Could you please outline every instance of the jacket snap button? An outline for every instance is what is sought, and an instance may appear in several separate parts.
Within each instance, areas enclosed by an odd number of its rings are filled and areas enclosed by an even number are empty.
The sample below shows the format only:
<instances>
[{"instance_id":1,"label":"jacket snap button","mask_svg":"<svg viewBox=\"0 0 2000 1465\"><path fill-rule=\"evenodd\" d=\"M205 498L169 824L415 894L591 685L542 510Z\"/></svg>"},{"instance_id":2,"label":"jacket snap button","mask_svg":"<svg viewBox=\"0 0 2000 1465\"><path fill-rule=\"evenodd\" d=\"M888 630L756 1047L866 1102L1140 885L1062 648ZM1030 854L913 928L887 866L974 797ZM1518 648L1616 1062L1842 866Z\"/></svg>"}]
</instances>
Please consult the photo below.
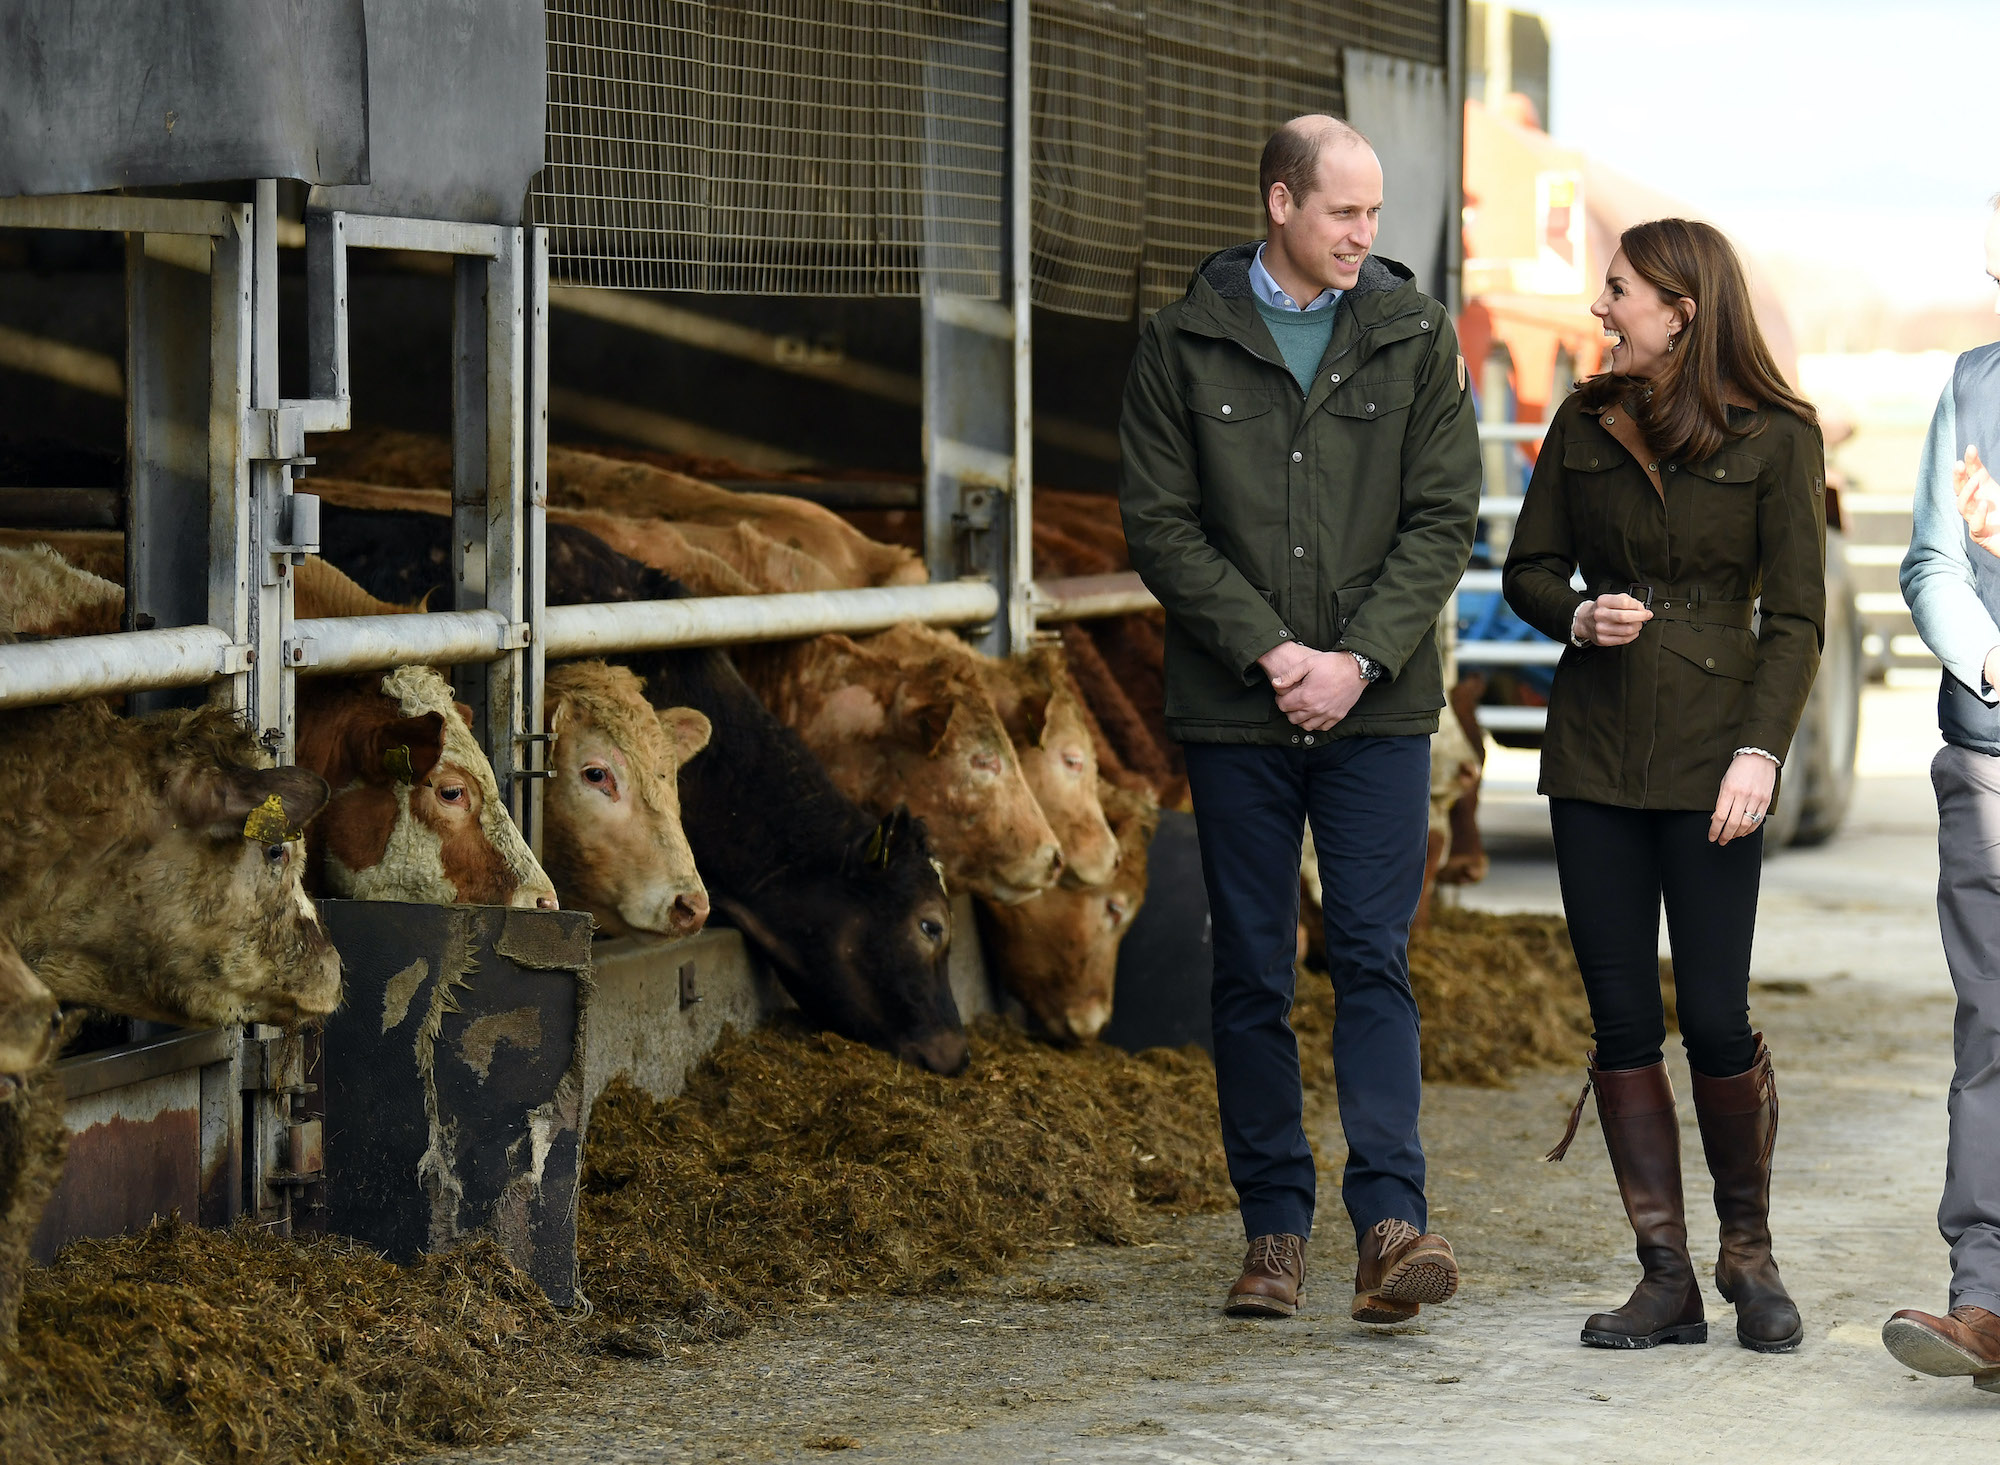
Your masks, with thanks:
<instances>
[{"instance_id":1,"label":"jacket snap button","mask_svg":"<svg viewBox=\"0 0 2000 1465\"><path fill-rule=\"evenodd\" d=\"M1603 419L1605 425L1610 426L1615 424L1616 418L1607 414Z\"/></svg>"},{"instance_id":2,"label":"jacket snap button","mask_svg":"<svg viewBox=\"0 0 2000 1465\"><path fill-rule=\"evenodd\" d=\"M1225 404L1220 409L1223 415L1229 415L1232 411L1231 405Z\"/></svg>"},{"instance_id":3,"label":"jacket snap button","mask_svg":"<svg viewBox=\"0 0 2000 1465\"><path fill-rule=\"evenodd\" d=\"M1341 378L1339 373L1333 373L1330 378L1330 381L1335 384L1339 383Z\"/></svg>"},{"instance_id":4,"label":"jacket snap button","mask_svg":"<svg viewBox=\"0 0 2000 1465\"><path fill-rule=\"evenodd\" d=\"M1295 547L1294 552L1295 557L1303 557L1305 552L1302 546Z\"/></svg>"},{"instance_id":5,"label":"jacket snap button","mask_svg":"<svg viewBox=\"0 0 2000 1465\"><path fill-rule=\"evenodd\" d=\"M1598 465L1599 460L1593 456L1589 461L1589 467L1595 469Z\"/></svg>"},{"instance_id":6,"label":"jacket snap button","mask_svg":"<svg viewBox=\"0 0 2000 1465\"><path fill-rule=\"evenodd\" d=\"M1716 472L1715 477L1719 480L1725 478L1726 474L1725 470L1719 469Z\"/></svg>"},{"instance_id":7,"label":"jacket snap button","mask_svg":"<svg viewBox=\"0 0 2000 1465\"><path fill-rule=\"evenodd\" d=\"M1715 665L1714 658L1707 658L1705 661L1705 666L1709 669L1713 669Z\"/></svg>"},{"instance_id":8,"label":"jacket snap button","mask_svg":"<svg viewBox=\"0 0 2000 1465\"><path fill-rule=\"evenodd\" d=\"M1671 473L1677 471L1677 464L1673 464L1669 463L1667 471Z\"/></svg>"},{"instance_id":9,"label":"jacket snap button","mask_svg":"<svg viewBox=\"0 0 2000 1465\"><path fill-rule=\"evenodd\" d=\"M1313 745L1314 739L1312 735L1306 735L1303 739L1304 744L1308 746Z\"/></svg>"},{"instance_id":10,"label":"jacket snap button","mask_svg":"<svg viewBox=\"0 0 2000 1465\"><path fill-rule=\"evenodd\" d=\"M1420 329L1429 329L1429 322L1426 320L1420 320Z\"/></svg>"},{"instance_id":11,"label":"jacket snap button","mask_svg":"<svg viewBox=\"0 0 2000 1465\"><path fill-rule=\"evenodd\" d=\"M1366 411L1373 413L1376 409L1376 404L1371 402L1366 404Z\"/></svg>"},{"instance_id":12,"label":"jacket snap button","mask_svg":"<svg viewBox=\"0 0 2000 1465\"><path fill-rule=\"evenodd\" d=\"M1657 473L1659 466L1657 463L1647 464L1649 472Z\"/></svg>"},{"instance_id":13,"label":"jacket snap button","mask_svg":"<svg viewBox=\"0 0 2000 1465\"><path fill-rule=\"evenodd\" d=\"M1301 741L1300 736L1295 734L1291 737L1291 741L1293 744L1297 744Z\"/></svg>"},{"instance_id":14,"label":"jacket snap button","mask_svg":"<svg viewBox=\"0 0 2000 1465\"><path fill-rule=\"evenodd\" d=\"M1296 463L1302 461L1302 452L1295 450L1291 456L1291 460Z\"/></svg>"}]
</instances>

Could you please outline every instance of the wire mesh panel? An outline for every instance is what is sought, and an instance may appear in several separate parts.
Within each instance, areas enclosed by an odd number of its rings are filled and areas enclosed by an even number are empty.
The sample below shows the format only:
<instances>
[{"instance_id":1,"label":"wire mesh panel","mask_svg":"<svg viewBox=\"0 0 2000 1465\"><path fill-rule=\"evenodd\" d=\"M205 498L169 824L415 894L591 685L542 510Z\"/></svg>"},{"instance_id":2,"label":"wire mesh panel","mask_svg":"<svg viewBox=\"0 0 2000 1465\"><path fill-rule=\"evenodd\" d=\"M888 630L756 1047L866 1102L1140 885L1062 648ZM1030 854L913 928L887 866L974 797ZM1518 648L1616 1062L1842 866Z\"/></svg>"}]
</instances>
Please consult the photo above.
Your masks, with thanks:
<instances>
[{"instance_id":1,"label":"wire mesh panel","mask_svg":"<svg viewBox=\"0 0 2000 1465\"><path fill-rule=\"evenodd\" d=\"M1146 62L1144 9L1139 0L1035 0L1032 29L1033 97L1033 283L1035 303L1070 314L1120 320L1131 318L1146 225Z\"/></svg>"},{"instance_id":2,"label":"wire mesh panel","mask_svg":"<svg viewBox=\"0 0 2000 1465\"><path fill-rule=\"evenodd\" d=\"M551 226L551 275L566 283L680 290L822 295L916 295L926 261L944 290L996 299L1001 285L1008 36L1005 0L749 0L731 5L687 0L550 0L548 161L535 192L536 219Z\"/></svg>"}]
</instances>

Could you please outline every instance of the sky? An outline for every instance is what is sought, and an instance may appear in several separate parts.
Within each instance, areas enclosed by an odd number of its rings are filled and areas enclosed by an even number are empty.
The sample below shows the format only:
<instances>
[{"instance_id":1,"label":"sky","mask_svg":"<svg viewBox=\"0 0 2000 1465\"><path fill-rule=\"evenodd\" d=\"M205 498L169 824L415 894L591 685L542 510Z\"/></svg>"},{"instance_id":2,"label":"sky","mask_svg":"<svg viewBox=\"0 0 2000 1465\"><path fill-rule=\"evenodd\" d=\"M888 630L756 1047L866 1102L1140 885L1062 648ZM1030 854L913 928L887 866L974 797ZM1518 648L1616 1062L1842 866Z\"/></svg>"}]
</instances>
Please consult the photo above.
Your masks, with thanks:
<instances>
[{"instance_id":1,"label":"sky","mask_svg":"<svg viewBox=\"0 0 2000 1465\"><path fill-rule=\"evenodd\" d=\"M1993 286L1985 281L1981 237L2000 178L2000 0L1908 0L1899 4L1814 0L1532 0L1518 5L1547 21L1552 43L1551 120L1555 138L1702 210L1753 252L1788 254L1867 281L1897 307L1993 303Z\"/></svg>"}]
</instances>

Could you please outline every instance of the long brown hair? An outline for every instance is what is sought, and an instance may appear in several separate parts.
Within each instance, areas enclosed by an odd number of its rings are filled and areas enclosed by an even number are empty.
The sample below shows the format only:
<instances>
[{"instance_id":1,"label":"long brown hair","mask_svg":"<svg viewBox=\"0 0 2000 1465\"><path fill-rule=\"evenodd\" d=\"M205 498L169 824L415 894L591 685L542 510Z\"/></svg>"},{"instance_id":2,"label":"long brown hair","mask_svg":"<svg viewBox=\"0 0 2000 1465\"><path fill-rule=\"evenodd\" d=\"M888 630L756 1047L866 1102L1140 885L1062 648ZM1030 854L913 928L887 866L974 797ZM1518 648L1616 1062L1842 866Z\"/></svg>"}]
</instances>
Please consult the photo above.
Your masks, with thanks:
<instances>
[{"instance_id":1,"label":"long brown hair","mask_svg":"<svg viewBox=\"0 0 2000 1465\"><path fill-rule=\"evenodd\" d=\"M1634 272L1670 306L1685 296L1698 308L1676 338L1676 346L1641 392L1633 393L1631 380L1606 372L1588 379L1580 388L1588 405L1599 408L1629 395L1631 411L1649 446L1665 458L1697 462L1757 430L1760 424L1733 427L1727 419L1726 396L1732 390L1761 408L1782 407L1817 427L1817 411L1785 381L1758 327L1741 261L1725 236L1710 224L1675 217L1636 224L1622 233L1619 245Z\"/></svg>"}]
</instances>

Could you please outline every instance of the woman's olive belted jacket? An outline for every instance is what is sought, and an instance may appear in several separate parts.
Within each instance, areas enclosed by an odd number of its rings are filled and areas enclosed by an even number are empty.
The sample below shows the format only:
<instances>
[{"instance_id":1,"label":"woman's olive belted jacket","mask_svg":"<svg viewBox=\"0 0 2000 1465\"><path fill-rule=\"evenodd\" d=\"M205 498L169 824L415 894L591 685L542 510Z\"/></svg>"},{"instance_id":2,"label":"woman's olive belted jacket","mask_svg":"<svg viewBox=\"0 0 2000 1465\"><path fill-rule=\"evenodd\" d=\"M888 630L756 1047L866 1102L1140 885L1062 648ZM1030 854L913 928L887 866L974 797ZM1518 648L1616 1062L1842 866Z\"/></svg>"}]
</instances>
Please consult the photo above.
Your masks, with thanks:
<instances>
[{"instance_id":1,"label":"woman's olive belted jacket","mask_svg":"<svg viewBox=\"0 0 2000 1465\"><path fill-rule=\"evenodd\" d=\"M1555 674L1541 759L1540 791L1545 795L1650 809L1712 809L1736 748L1758 747L1784 758L1808 699L1823 641L1825 613L1824 446L1816 428L1784 409L1730 410L1731 425L1753 429L1704 462L1659 462L1663 491L1577 394L1558 409L1541 449L1505 563L1505 599L1525 621L1566 646ZM1575 610L1584 599L1615 592L1648 595L1655 616L1627 646L1575 648L1569 644ZM1585 590L1573 588L1572 573L1580 570Z\"/></svg>"}]
</instances>

